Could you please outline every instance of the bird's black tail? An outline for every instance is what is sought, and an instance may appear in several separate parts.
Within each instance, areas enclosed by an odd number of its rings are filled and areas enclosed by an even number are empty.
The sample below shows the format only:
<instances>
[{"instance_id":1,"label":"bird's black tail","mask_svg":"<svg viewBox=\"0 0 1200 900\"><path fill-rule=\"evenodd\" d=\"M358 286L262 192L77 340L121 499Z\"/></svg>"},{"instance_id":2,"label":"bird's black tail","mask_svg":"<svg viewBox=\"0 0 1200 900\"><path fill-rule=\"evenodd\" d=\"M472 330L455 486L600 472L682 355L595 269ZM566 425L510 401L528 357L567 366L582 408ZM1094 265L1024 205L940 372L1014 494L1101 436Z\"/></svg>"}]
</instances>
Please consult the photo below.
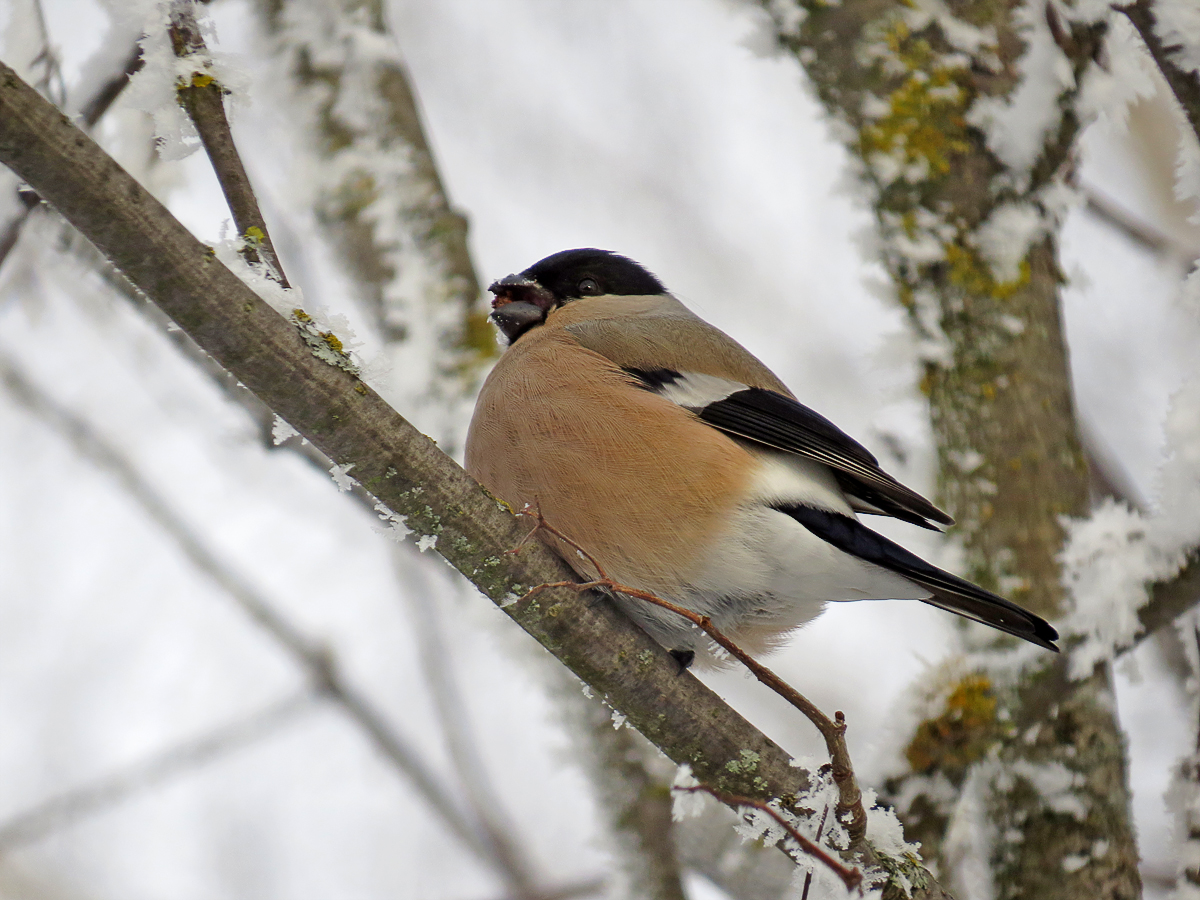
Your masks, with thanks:
<instances>
[{"instance_id":1,"label":"bird's black tail","mask_svg":"<svg viewBox=\"0 0 1200 900\"><path fill-rule=\"evenodd\" d=\"M1045 620L1014 603L928 563L897 544L869 529L853 518L830 511L802 505L780 505L775 508L793 518L817 536L846 553L894 572L931 591L932 596L924 602L977 621L1055 652L1060 649L1052 642L1058 639L1057 631Z\"/></svg>"}]
</instances>

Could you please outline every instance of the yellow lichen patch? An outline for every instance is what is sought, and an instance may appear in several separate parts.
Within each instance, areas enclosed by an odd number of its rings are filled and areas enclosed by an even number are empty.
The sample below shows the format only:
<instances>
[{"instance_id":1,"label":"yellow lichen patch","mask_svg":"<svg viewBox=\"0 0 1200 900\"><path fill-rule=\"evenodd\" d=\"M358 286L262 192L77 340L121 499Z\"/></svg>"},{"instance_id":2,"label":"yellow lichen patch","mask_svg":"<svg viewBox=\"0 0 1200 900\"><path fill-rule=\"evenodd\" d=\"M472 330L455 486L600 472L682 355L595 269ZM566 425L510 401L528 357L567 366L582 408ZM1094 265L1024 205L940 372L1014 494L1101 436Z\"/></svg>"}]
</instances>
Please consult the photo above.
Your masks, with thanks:
<instances>
[{"instance_id":1,"label":"yellow lichen patch","mask_svg":"<svg viewBox=\"0 0 1200 900\"><path fill-rule=\"evenodd\" d=\"M253 244L261 244L265 239L265 233L257 226L252 225L247 228L243 236L246 241Z\"/></svg>"},{"instance_id":2,"label":"yellow lichen patch","mask_svg":"<svg viewBox=\"0 0 1200 900\"><path fill-rule=\"evenodd\" d=\"M998 736L996 709L997 703L990 679L980 674L970 674L959 681L946 699L943 713L921 723L905 752L906 758L914 772L925 774L940 771L953 779L961 776L969 765L982 757Z\"/></svg>"},{"instance_id":3,"label":"yellow lichen patch","mask_svg":"<svg viewBox=\"0 0 1200 900\"><path fill-rule=\"evenodd\" d=\"M920 391L925 397L931 397L934 385L934 376L932 371L927 370L922 376L918 386Z\"/></svg>"},{"instance_id":4,"label":"yellow lichen patch","mask_svg":"<svg viewBox=\"0 0 1200 900\"><path fill-rule=\"evenodd\" d=\"M322 332L321 337L329 347L337 353L344 354L345 350L342 341L332 332Z\"/></svg>"},{"instance_id":5,"label":"yellow lichen patch","mask_svg":"<svg viewBox=\"0 0 1200 900\"><path fill-rule=\"evenodd\" d=\"M191 81L191 86L196 87L206 87L214 82L214 78L210 75L198 72L193 74Z\"/></svg>"},{"instance_id":6,"label":"yellow lichen patch","mask_svg":"<svg viewBox=\"0 0 1200 900\"><path fill-rule=\"evenodd\" d=\"M950 173L953 156L971 151L965 113L972 99L966 71L959 65L945 63L923 37L913 37L904 21L896 21L885 33L884 40L892 59L900 64L907 73L899 85L885 99L887 112L862 128L859 151L868 162L874 154L884 154L908 165L923 164L931 177Z\"/></svg>"},{"instance_id":7,"label":"yellow lichen patch","mask_svg":"<svg viewBox=\"0 0 1200 900\"><path fill-rule=\"evenodd\" d=\"M978 252L956 241L944 244L945 257L949 267L949 277L952 284L969 294L979 296L988 296L1002 300L1010 297L1030 282L1031 270L1028 259L1021 261L1016 280L1005 282L996 280L989 265L979 257Z\"/></svg>"}]
</instances>

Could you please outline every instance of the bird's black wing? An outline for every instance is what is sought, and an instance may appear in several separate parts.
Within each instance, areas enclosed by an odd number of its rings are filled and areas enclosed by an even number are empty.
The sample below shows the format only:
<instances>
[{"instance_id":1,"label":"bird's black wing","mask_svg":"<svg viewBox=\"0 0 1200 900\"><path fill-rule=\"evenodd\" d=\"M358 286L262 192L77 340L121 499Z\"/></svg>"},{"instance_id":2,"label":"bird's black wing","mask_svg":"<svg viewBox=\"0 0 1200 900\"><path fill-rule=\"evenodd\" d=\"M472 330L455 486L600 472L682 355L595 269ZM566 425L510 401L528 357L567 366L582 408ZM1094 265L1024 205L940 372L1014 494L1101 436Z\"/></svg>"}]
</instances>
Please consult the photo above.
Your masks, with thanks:
<instances>
[{"instance_id":1,"label":"bird's black wing","mask_svg":"<svg viewBox=\"0 0 1200 900\"><path fill-rule=\"evenodd\" d=\"M775 508L793 518L818 537L846 553L894 572L928 589L933 595L923 601L990 626L1056 652L1058 648L1053 643L1058 637L1056 630L1046 621L1016 604L934 566L847 516L803 505L780 505Z\"/></svg>"},{"instance_id":2,"label":"bird's black wing","mask_svg":"<svg viewBox=\"0 0 1200 900\"><path fill-rule=\"evenodd\" d=\"M843 491L850 496L858 511L892 516L937 531L933 523L953 525L953 519L920 495L895 480L880 468L877 459L865 448L824 417L791 398L774 391L724 382L734 389L713 390L716 379L672 371L627 369L645 388L666 395L692 410L706 424L740 439L812 459L831 467Z\"/></svg>"}]
</instances>

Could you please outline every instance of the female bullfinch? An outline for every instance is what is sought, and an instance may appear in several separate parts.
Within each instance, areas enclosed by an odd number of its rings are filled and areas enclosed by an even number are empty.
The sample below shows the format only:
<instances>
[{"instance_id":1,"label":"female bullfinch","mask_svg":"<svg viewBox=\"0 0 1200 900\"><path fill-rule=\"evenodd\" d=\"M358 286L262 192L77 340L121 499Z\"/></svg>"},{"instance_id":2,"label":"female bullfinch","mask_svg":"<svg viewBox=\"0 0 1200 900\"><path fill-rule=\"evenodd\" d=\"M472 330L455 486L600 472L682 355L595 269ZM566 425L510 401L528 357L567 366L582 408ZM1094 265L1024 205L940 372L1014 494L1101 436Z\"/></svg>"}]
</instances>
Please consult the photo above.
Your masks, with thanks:
<instances>
[{"instance_id":1,"label":"female bullfinch","mask_svg":"<svg viewBox=\"0 0 1200 900\"><path fill-rule=\"evenodd\" d=\"M510 344L483 385L466 440L467 472L516 510L534 504L552 526L590 553L614 581L650 592L705 616L749 653L767 652L792 629L815 617L829 600L919 599L1055 651L1056 631L1046 621L997 595L931 565L860 523L856 514L888 515L930 529L953 523L949 516L881 470L874 455L822 416L802 405L769 369L734 340L696 316L638 263L606 250L579 249L560 252L493 284L493 319ZM702 662L713 663L704 634L673 612L617 595L621 608L686 666L698 652ZM597 574L577 550L543 532L545 538L584 580Z\"/></svg>"}]
</instances>

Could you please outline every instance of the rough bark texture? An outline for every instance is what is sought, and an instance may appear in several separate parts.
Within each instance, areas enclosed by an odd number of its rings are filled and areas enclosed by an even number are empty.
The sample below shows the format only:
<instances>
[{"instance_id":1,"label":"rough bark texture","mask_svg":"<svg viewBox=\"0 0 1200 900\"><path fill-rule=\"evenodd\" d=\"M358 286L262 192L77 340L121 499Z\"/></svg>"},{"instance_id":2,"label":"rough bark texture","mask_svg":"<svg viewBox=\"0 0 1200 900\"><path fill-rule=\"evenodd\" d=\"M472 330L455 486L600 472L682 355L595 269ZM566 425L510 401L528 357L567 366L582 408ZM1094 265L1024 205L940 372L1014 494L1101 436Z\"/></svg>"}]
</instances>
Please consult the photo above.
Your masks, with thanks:
<instances>
[{"instance_id":1,"label":"rough bark texture","mask_svg":"<svg viewBox=\"0 0 1200 900\"><path fill-rule=\"evenodd\" d=\"M1059 516L1086 514L1088 475L1075 428L1069 370L1059 314L1054 205L1047 190L1065 176L1079 124L1072 109L1073 88L1064 89L1040 154L1024 171L1016 171L989 148L985 133L971 124L980 108L1001 103L1020 83L1019 61L1032 28L1048 31L1078 78L1098 52L1103 29L1071 27L1042 5L992 0L960 0L942 5L863 0L852 3L766 3L785 47L799 57L824 104L838 122L870 190L883 239L884 262L917 330L932 344L921 387L929 398L940 465L939 492L966 550L967 576L1052 619L1064 611L1056 556L1064 538ZM903 787L927 854L935 856L957 791L974 765L1000 766L988 783L985 800L994 833L1005 837L990 849L996 897L1135 897L1140 892L1119 728L1105 670L1078 684L1066 680L1063 660L1046 660L1011 683L983 675L979 697L962 699L966 681L949 691L974 714L969 728L951 710L925 724L909 751L939 792L921 790L915 780ZM985 231L1002 213L1036 209L1043 227L1011 269L989 260ZM1052 770L1067 780L1076 814L1057 812L1031 786Z\"/></svg>"},{"instance_id":2,"label":"rough bark texture","mask_svg":"<svg viewBox=\"0 0 1200 900\"><path fill-rule=\"evenodd\" d=\"M510 603L532 585L574 578L565 565L534 541L516 555L506 554L529 530L354 375L317 357L294 325L266 305L92 141L6 67L0 64L0 160L17 172L226 369L340 466L353 466L352 476L419 535L437 538L436 549L525 629L676 763L689 763L698 778L728 792L761 799L781 798L786 805L809 786L808 772L791 766L788 755L688 673L679 673L677 662L608 603L564 589L550 590L527 602Z\"/></svg>"}]
</instances>

